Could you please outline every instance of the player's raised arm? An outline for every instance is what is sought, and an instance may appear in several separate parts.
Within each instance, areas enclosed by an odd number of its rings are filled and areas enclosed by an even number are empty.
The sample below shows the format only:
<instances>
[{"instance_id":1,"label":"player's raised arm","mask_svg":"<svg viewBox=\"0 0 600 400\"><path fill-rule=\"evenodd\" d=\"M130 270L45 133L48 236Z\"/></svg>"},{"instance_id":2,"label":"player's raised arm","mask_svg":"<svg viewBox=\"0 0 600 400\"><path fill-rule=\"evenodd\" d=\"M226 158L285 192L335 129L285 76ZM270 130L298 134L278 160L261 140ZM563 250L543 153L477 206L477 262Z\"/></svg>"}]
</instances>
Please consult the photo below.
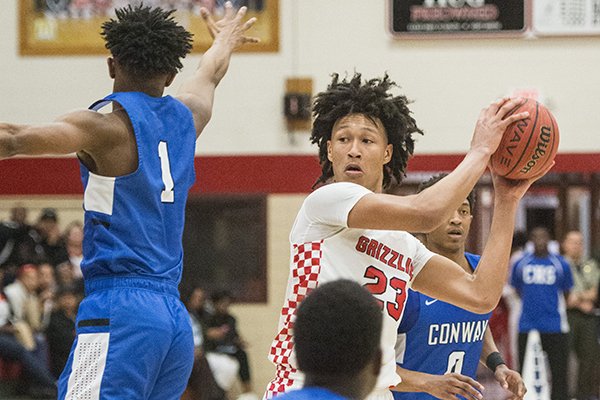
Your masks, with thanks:
<instances>
[{"instance_id":1,"label":"player's raised arm","mask_svg":"<svg viewBox=\"0 0 600 400\"><path fill-rule=\"evenodd\" d=\"M463 160L454 171L434 185L418 194L409 196L397 196L381 194L374 194L365 196L358 202L349 215L348 222L349 227L356 228L403 230L414 232L429 232L434 229L452 213L463 202L485 170L492 155L498 146L506 128L513 122L527 117L528 113L520 113L507 116L511 110L522 103L523 99L502 98L482 110L478 119L469 151Z\"/></svg>"},{"instance_id":2,"label":"player's raised arm","mask_svg":"<svg viewBox=\"0 0 600 400\"><path fill-rule=\"evenodd\" d=\"M533 182L545 174L555 163L551 163L538 176L525 180L509 180L491 173L494 182L495 196L493 218L489 235L477 269L472 275L468 273L458 265L445 257L437 256L432 257L415 278L413 284L414 289L427 295L447 302L472 312L483 314L492 311L496 306L502 293L502 288L507 280L510 248L513 236L515 216L519 201Z\"/></svg>"},{"instance_id":3,"label":"player's raised arm","mask_svg":"<svg viewBox=\"0 0 600 400\"><path fill-rule=\"evenodd\" d=\"M72 112L60 117L54 122L46 124L35 125L0 123L0 159L21 155L68 154L83 151L91 151L100 146L110 146L120 129L126 129L122 120L112 115L106 115L87 110Z\"/></svg>"},{"instance_id":4,"label":"player's raised arm","mask_svg":"<svg viewBox=\"0 0 600 400\"><path fill-rule=\"evenodd\" d=\"M254 17L244 22L247 7L242 7L236 12L229 1L225 5L225 14L223 19L215 22L206 9L202 9L202 16L214 40L211 46L204 54L198 68L192 77L181 86L176 97L189 107L193 114L197 137L199 136L211 117L215 88L228 70L231 54L244 43L254 43L259 42L257 38L245 36L246 31L257 21Z\"/></svg>"}]
</instances>

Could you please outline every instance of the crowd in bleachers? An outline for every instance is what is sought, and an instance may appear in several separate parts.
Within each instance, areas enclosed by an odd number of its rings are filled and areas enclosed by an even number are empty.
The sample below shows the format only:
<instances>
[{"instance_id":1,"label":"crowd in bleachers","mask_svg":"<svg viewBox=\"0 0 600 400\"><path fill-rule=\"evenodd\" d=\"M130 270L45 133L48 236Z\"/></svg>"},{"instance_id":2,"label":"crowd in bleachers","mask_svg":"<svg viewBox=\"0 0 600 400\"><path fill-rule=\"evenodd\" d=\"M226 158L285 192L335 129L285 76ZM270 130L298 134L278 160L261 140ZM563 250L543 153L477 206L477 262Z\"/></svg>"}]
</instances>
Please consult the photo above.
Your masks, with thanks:
<instances>
[{"instance_id":1,"label":"crowd in bleachers","mask_svg":"<svg viewBox=\"0 0 600 400\"><path fill-rule=\"evenodd\" d=\"M81 271L83 230L81 222L71 222L61 231L57 212L51 208L43 209L33 225L28 224L28 209L14 206L7 221L0 222L0 386L4 381L19 380L16 389L34 398L54 398L56 394L56 382L66 364L75 335L75 322L78 306L85 293ZM209 295L202 288L195 288L187 298L186 302L193 324L196 349L196 361L186 396L192 399L224 400L229 392L242 392L242 398L253 399L249 365L244 343L238 331L236 320L228 311L233 297L226 291L216 291Z\"/></svg>"},{"instance_id":2,"label":"crowd in bleachers","mask_svg":"<svg viewBox=\"0 0 600 400\"><path fill-rule=\"evenodd\" d=\"M73 222L61 231L56 211L50 208L42 210L34 225L28 224L27 209L15 206L10 213L10 220L0 223L0 380L18 379L22 381L16 387L22 392L38 398L51 398L55 396L57 379L66 363L75 334L75 318L79 302L84 294L81 270L83 232L81 223Z\"/></svg>"}]
</instances>

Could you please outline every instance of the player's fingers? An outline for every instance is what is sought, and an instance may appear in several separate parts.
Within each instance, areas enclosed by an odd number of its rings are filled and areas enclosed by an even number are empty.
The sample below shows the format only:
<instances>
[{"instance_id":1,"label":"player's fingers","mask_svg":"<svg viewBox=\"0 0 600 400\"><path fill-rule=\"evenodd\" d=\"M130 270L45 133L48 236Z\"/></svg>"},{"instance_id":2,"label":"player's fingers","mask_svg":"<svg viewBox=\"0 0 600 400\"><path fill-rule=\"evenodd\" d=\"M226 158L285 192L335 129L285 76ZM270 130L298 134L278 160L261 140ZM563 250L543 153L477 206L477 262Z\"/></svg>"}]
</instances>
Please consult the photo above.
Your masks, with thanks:
<instances>
[{"instance_id":1,"label":"player's fingers","mask_svg":"<svg viewBox=\"0 0 600 400\"><path fill-rule=\"evenodd\" d=\"M519 398L523 398L525 395L527 391L523 380L522 380L520 376L519 377L515 377L516 383L516 390L514 390L514 392Z\"/></svg>"},{"instance_id":2,"label":"player's fingers","mask_svg":"<svg viewBox=\"0 0 600 400\"><path fill-rule=\"evenodd\" d=\"M245 36L242 39L244 44L245 43L259 43L260 41L260 39L255 37L249 37Z\"/></svg>"},{"instance_id":3,"label":"player's fingers","mask_svg":"<svg viewBox=\"0 0 600 400\"><path fill-rule=\"evenodd\" d=\"M435 397L442 400L460 400L456 395L448 391L442 391L444 392L436 393L435 393L434 397Z\"/></svg>"},{"instance_id":4,"label":"player's fingers","mask_svg":"<svg viewBox=\"0 0 600 400\"><path fill-rule=\"evenodd\" d=\"M510 100L510 97L506 96L504 96L491 103L486 109L485 107L486 114L490 115L488 116L493 116L497 114L499 110L506 102Z\"/></svg>"},{"instance_id":5,"label":"player's fingers","mask_svg":"<svg viewBox=\"0 0 600 400\"><path fill-rule=\"evenodd\" d=\"M209 32L213 38L219 31L213 18L209 11L205 8L201 8L201 15L209 31Z\"/></svg>"},{"instance_id":6,"label":"player's fingers","mask_svg":"<svg viewBox=\"0 0 600 400\"><path fill-rule=\"evenodd\" d=\"M472 387L463 383L459 383L454 386L450 391L455 395L459 395L467 399L479 400L483 399L481 393Z\"/></svg>"},{"instance_id":7,"label":"player's fingers","mask_svg":"<svg viewBox=\"0 0 600 400\"><path fill-rule=\"evenodd\" d=\"M509 115L525 102L526 98L517 97L519 98L508 98L508 100L504 102L498 110L496 114L499 117L503 119L505 117Z\"/></svg>"},{"instance_id":8,"label":"player's fingers","mask_svg":"<svg viewBox=\"0 0 600 400\"><path fill-rule=\"evenodd\" d=\"M245 31L252 27L255 23L256 23L257 19L256 17L253 17L246 21L242 27L242 30Z\"/></svg>"},{"instance_id":9,"label":"player's fingers","mask_svg":"<svg viewBox=\"0 0 600 400\"><path fill-rule=\"evenodd\" d=\"M451 376L460 381L470 386L475 388L480 391L484 390L484 386L479 383L479 382L472 378L471 377L460 374L453 373Z\"/></svg>"},{"instance_id":10,"label":"player's fingers","mask_svg":"<svg viewBox=\"0 0 600 400\"><path fill-rule=\"evenodd\" d=\"M246 6L242 6L238 11L235 17L236 20L242 20L245 15L246 15L247 11L247 7Z\"/></svg>"},{"instance_id":11,"label":"player's fingers","mask_svg":"<svg viewBox=\"0 0 600 400\"><path fill-rule=\"evenodd\" d=\"M450 389L452 393L461 395L466 398L481 399L482 397L480 391L472 384L460 379L455 379L453 383L453 389ZM468 378L476 384L478 383L470 378Z\"/></svg>"},{"instance_id":12,"label":"player's fingers","mask_svg":"<svg viewBox=\"0 0 600 400\"><path fill-rule=\"evenodd\" d=\"M516 114L513 114L503 119L501 123L502 125L507 126L516 121L525 119L529 117L529 113L528 111L524 111Z\"/></svg>"},{"instance_id":13,"label":"player's fingers","mask_svg":"<svg viewBox=\"0 0 600 400\"><path fill-rule=\"evenodd\" d=\"M225 10L224 15L224 19L230 19L235 15L234 12L233 6L231 2L232 1L227 1L224 6Z\"/></svg>"}]
</instances>

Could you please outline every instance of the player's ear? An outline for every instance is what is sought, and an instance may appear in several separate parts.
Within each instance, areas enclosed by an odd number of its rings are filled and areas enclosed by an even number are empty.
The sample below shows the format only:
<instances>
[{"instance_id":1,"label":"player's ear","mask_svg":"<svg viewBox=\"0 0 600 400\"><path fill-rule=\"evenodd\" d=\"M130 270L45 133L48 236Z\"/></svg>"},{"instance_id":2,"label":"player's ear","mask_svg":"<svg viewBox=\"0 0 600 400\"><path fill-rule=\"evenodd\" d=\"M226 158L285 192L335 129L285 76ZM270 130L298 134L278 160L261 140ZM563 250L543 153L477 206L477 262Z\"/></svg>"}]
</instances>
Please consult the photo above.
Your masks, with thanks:
<instances>
[{"instance_id":1,"label":"player's ear","mask_svg":"<svg viewBox=\"0 0 600 400\"><path fill-rule=\"evenodd\" d=\"M386 147L384 157L384 164L386 164L391 160L393 153L393 146L392 144L388 144Z\"/></svg>"},{"instance_id":2,"label":"player's ear","mask_svg":"<svg viewBox=\"0 0 600 400\"><path fill-rule=\"evenodd\" d=\"M115 79L116 74L115 71L115 61L113 57L109 57L107 58L107 62L109 73L109 75L111 79Z\"/></svg>"},{"instance_id":3,"label":"player's ear","mask_svg":"<svg viewBox=\"0 0 600 400\"><path fill-rule=\"evenodd\" d=\"M166 84L165 82L165 87L169 87L175 78L176 74L175 72L172 73L170 73L167 77Z\"/></svg>"},{"instance_id":4,"label":"player's ear","mask_svg":"<svg viewBox=\"0 0 600 400\"><path fill-rule=\"evenodd\" d=\"M327 143L327 157L330 162L332 162L332 149L331 140L328 140Z\"/></svg>"}]
</instances>

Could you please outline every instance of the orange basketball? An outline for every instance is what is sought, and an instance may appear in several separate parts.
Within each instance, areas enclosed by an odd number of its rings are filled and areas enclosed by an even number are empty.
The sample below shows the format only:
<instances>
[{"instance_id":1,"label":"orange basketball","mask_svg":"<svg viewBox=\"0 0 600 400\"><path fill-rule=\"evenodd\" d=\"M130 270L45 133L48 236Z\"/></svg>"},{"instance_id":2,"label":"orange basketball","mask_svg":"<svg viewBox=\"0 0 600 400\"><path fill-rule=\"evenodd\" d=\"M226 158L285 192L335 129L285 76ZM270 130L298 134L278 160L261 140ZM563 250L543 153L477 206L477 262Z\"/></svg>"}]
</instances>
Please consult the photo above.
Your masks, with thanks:
<instances>
[{"instance_id":1,"label":"orange basketball","mask_svg":"<svg viewBox=\"0 0 600 400\"><path fill-rule=\"evenodd\" d=\"M515 122L509 125L503 135L500 145L491 158L491 167L494 172L509 179L526 179L535 176L554 160L559 144L559 130L555 118L545 106L532 99L526 99L526 101L510 113L516 113L528 111L529 115L526 119Z\"/></svg>"}]
</instances>

